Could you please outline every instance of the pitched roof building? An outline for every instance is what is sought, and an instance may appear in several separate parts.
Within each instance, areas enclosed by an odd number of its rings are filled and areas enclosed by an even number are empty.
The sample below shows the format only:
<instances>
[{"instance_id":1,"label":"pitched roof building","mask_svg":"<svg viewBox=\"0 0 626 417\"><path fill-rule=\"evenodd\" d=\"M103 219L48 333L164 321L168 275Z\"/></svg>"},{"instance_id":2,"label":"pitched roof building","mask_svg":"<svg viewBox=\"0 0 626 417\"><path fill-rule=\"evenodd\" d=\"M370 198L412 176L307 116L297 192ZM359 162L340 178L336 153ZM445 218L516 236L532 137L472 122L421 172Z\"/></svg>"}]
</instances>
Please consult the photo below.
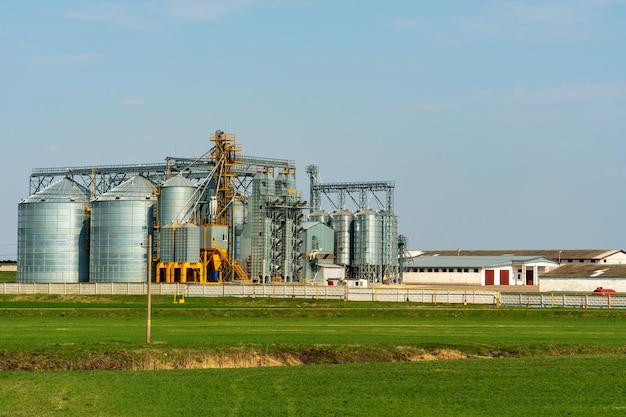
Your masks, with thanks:
<instances>
[{"instance_id":1,"label":"pitched roof building","mask_svg":"<svg viewBox=\"0 0 626 417\"><path fill-rule=\"evenodd\" d=\"M403 283L408 284L435 285L478 285L482 286L505 285L537 285L538 277L545 272L558 267L558 262L542 256L531 255L527 256L516 255L500 256L431 256L423 255L413 258L405 264L403 275Z\"/></svg>"},{"instance_id":2,"label":"pitched roof building","mask_svg":"<svg viewBox=\"0 0 626 417\"><path fill-rule=\"evenodd\" d=\"M432 250L419 252L418 256L541 256L556 260L559 264L574 263L605 263L626 264L626 252L623 250L615 249L611 250L603 249L560 250L556 249L548 250L539 250L535 249L525 250L470 250L459 249L455 250Z\"/></svg>"},{"instance_id":3,"label":"pitched roof building","mask_svg":"<svg viewBox=\"0 0 626 417\"><path fill-rule=\"evenodd\" d=\"M581 292L590 292L600 287L613 289L619 292L626 292L626 264L606 264L597 265L581 264L583 265L567 264L553 270L543 273L540 278L540 291L551 292L551 291L566 292L572 291Z\"/></svg>"}]
</instances>

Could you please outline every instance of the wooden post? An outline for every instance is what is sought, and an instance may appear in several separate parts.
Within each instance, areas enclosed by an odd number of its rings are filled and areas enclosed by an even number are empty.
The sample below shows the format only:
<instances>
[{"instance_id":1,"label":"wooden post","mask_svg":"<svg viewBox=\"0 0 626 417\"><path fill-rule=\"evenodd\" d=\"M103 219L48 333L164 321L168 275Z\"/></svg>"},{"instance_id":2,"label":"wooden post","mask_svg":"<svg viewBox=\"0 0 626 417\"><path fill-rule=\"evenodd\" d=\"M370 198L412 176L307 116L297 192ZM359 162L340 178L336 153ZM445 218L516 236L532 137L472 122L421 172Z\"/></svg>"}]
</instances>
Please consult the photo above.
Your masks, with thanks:
<instances>
[{"instance_id":1,"label":"wooden post","mask_svg":"<svg viewBox=\"0 0 626 417\"><path fill-rule=\"evenodd\" d=\"M151 334L151 275L152 259L151 252L152 242L152 238L151 234L148 234L147 263L147 312L146 335L146 343L150 344Z\"/></svg>"}]
</instances>

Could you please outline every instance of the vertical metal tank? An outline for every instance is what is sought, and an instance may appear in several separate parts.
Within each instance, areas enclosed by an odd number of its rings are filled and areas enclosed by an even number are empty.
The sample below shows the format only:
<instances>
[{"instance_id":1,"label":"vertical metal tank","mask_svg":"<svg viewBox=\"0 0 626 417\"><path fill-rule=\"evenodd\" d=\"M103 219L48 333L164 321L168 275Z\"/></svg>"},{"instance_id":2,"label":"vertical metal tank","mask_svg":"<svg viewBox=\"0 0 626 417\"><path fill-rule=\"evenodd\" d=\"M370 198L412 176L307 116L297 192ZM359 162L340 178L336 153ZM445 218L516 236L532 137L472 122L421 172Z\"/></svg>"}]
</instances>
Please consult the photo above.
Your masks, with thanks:
<instances>
[{"instance_id":1,"label":"vertical metal tank","mask_svg":"<svg viewBox=\"0 0 626 417\"><path fill-rule=\"evenodd\" d=\"M309 221L314 222L320 222L326 225L330 225L331 223L331 214L323 210L316 210L308 215L308 217Z\"/></svg>"},{"instance_id":2,"label":"vertical metal tank","mask_svg":"<svg viewBox=\"0 0 626 417\"><path fill-rule=\"evenodd\" d=\"M158 210L158 216L159 224L163 227L169 224L183 224L192 221L195 217L193 211L198 198L197 185L188 179L181 176L177 175L164 182L160 187Z\"/></svg>"},{"instance_id":3,"label":"vertical metal tank","mask_svg":"<svg viewBox=\"0 0 626 417\"><path fill-rule=\"evenodd\" d=\"M192 223L187 223L185 224L168 224L167 226L160 228L159 234L160 244L159 248L160 252L160 261L165 262L200 262L200 228Z\"/></svg>"},{"instance_id":4,"label":"vertical metal tank","mask_svg":"<svg viewBox=\"0 0 626 417\"><path fill-rule=\"evenodd\" d=\"M249 276L254 280L259 279L263 281L270 279L271 275L270 261L271 257L270 253L272 248L271 239L273 229L272 220L268 216L268 202L275 198L275 181L270 172L264 171L256 174L252 181L252 191L249 201L248 209L249 213L250 245L250 252L249 257L246 261Z\"/></svg>"},{"instance_id":5,"label":"vertical metal tank","mask_svg":"<svg viewBox=\"0 0 626 417\"><path fill-rule=\"evenodd\" d=\"M291 172L280 172L276 178L275 190L275 194L279 196L289 196L295 193L296 189L296 183L294 174Z\"/></svg>"},{"instance_id":6,"label":"vertical metal tank","mask_svg":"<svg viewBox=\"0 0 626 417\"><path fill-rule=\"evenodd\" d=\"M75 283L88 281L89 266L88 243L89 219L88 208L89 192L67 177L52 184L31 196L20 201L18 205L18 231L17 282L32 282Z\"/></svg>"},{"instance_id":7,"label":"vertical metal tank","mask_svg":"<svg viewBox=\"0 0 626 417\"><path fill-rule=\"evenodd\" d=\"M145 282L147 277L148 255L152 253L148 246L148 235L153 233L153 226L155 219L155 187L149 180L142 176L135 176L96 198L92 202L90 245L90 257L89 278L90 282Z\"/></svg>"},{"instance_id":8,"label":"vertical metal tank","mask_svg":"<svg viewBox=\"0 0 626 417\"><path fill-rule=\"evenodd\" d=\"M383 270L383 278L389 282L397 282L399 278L399 267L398 248L399 244L398 235L398 217L389 211L380 211L379 214L381 224L382 240L382 245L381 250Z\"/></svg>"},{"instance_id":9,"label":"vertical metal tank","mask_svg":"<svg viewBox=\"0 0 626 417\"><path fill-rule=\"evenodd\" d=\"M246 219L246 208L240 199L233 200L234 232L234 252L233 257L241 262L241 245L242 237L244 226Z\"/></svg>"},{"instance_id":10,"label":"vertical metal tank","mask_svg":"<svg viewBox=\"0 0 626 417\"><path fill-rule=\"evenodd\" d=\"M347 210L340 210L332 214L330 221L330 225L334 231L334 263L341 265L351 265L354 258L354 228L355 214Z\"/></svg>"},{"instance_id":11,"label":"vertical metal tank","mask_svg":"<svg viewBox=\"0 0 626 417\"><path fill-rule=\"evenodd\" d=\"M381 228L381 223L377 213L369 208L355 213L355 237L354 260L353 264L357 266L372 265L381 265L382 261L381 254L382 239Z\"/></svg>"}]
</instances>

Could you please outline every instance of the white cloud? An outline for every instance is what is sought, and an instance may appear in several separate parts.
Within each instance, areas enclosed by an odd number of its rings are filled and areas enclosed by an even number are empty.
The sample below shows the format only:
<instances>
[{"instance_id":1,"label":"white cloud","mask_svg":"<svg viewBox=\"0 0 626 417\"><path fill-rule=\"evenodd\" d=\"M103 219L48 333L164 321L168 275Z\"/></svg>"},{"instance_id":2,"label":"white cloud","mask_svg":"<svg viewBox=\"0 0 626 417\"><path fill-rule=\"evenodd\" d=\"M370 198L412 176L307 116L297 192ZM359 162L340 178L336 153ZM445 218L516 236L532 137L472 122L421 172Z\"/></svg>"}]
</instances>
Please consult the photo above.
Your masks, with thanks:
<instances>
[{"instance_id":1,"label":"white cloud","mask_svg":"<svg viewBox=\"0 0 626 417\"><path fill-rule=\"evenodd\" d=\"M54 153L58 151L59 149L58 147L54 145L51 145L47 147L47 151L51 153Z\"/></svg>"},{"instance_id":2,"label":"white cloud","mask_svg":"<svg viewBox=\"0 0 626 417\"><path fill-rule=\"evenodd\" d=\"M492 35L508 38L527 40L571 40L586 39L594 37L598 28L592 24L600 17L602 5L585 1L556 2L552 1L542 1L538 2L526 1L503 1L493 3L476 15L459 18L456 22L464 32Z\"/></svg>"},{"instance_id":3,"label":"white cloud","mask_svg":"<svg viewBox=\"0 0 626 417\"><path fill-rule=\"evenodd\" d=\"M421 100L408 104L397 106L396 110L406 112L445 112L456 111L460 109L493 109L502 117L512 120L530 120L540 118L555 118L562 114L569 109L575 108L589 117L615 117L618 113L605 110L615 108L615 104L620 103L620 108L626 105L626 82L616 82L614 83L578 84L572 84L532 89L516 89L497 91L484 91L469 95L446 98L432 98Z\"/></svg>"},{"instance_id":4,"label":"white cloud","mask_svg":"<svg viewBox=\"0 0 626 417\"><path fill-rule=\"evenodd\" d=\"M145 6L137 5L136 3L106 2L96 2L94 3L86 3L80 7L64 10L56 13L62 16L71 19L89 21L103 22L140 29L147 29L151 27L149 21L145 16L147 10Z\"/></svg>"},{"instance_id":5,"label":"white cloud","mask_svg":"<svg viewBox=\"0 0 626 417\"><path fill-rule=\"evenodd\" d=\"M614 83L576 84L571 84L535 89L516 89L500 92L485 92L477 95L471 100L478 101L509 102L521 102L535 104L574 103L597 101L622 100L626 99L626 83L622 82Z\"/></svg>"},{"instance_id":6,"label":"white cloud","mask_svg":"<svg viewBox=\"0 0 626 417\"><path fill-rule=\"evenodd\" d=\"M125 99L123 102L124 105L128 106L135 105L139 105L143 103L143 100L136 98L132 98L128 99Z\"/></svg>"},{"instance_id":7,"label":"white cloud","mask_svg":"<svg viewBox=\"0 0 626 417\"><path fill-rule=\"evenodd\" d=\"M417 19L403 17L401 18L377 19L373 19L378 21L384 25L393 28L401 30L420 30L425 29L426 25L425 23Z\"/></svg>"},{"instance_id":8,"label":"white cloud","mask_svg":"<svg viewBox=\"0 0 626 417\"><path fill-rule=\"evenodd\" d=\"M574 41L603 39L610 37L621 39L625 33L626 22L619 9L626 6L626 0L573 0L569 1L547 0L496 0L476 10L450 17L432 17L427 19L420 16L405 15L397 18L381 19L374 19L383 25L401 30L413 29L423 31L446 42L463 40L470 36L484 36L526 41Z\"/></svg>"},{"instance_id":9,"label":"white cloud","mask_svg":"<svg viewBox=\"0 0 626 417\"><path fill-rule=\"evenodd\" d=\"M608 169L604 169L601 173L601 176L616 179L626 179L626 169L620 171L614 168L606 168Z\"/></svg>"},{"instance_id":10,"label":"white cloud","mask_svg":"<svg viewBox=\"0 0 626 417\"><path fill-rule=\"evenodd\" d=\"M78 53L76 54L53 54L29 60L28 64L32 67L38 70L54 70L63 68L87 65L100 61L106 58L106 55L95 53Z\"/></svg>"},{"instance_id":11,"label":"white cloud","mask_svg":"<svg viewBox=\"0 0 626 417\"><path fill-rule=\"evenodd\" d=\"M162 10L171 16L184 19L203 20L214 20L224 15L242 12L250 9L258 5L264 3L257 0L211 0L207 1L195 0L165 0L162 6Z\"/></svg>"},{"instance_id":12,"label":"white cloud","mask_svg":"<svg viewBox=\"0 0 626 417\"><path fill-rule=\"evenodd\" d=\"M453 110L458 107L458 103L453 100L424 100L405 105L397 106L395 110L402 112L409 112L407 113L418 112L420 113L425 112L447 112Z\"/></svg>"},{"instance_id":13,"label":"white cloud","mask_svg":"<svg viewBox=\"0 0 626 417\"><path fill-rule=\"evenodd\" d=\"M69 19L107 23L122 26L143 30L151 29L160 25L164 19L213 21L224 16L246 12L255 8L270 7L304 7L314 4L317 0L168 0L136 2L126 0L117 2L111 1L105 1L85 3L80 6L67 9L53 13Z\"/></svg>"}]
</instances>

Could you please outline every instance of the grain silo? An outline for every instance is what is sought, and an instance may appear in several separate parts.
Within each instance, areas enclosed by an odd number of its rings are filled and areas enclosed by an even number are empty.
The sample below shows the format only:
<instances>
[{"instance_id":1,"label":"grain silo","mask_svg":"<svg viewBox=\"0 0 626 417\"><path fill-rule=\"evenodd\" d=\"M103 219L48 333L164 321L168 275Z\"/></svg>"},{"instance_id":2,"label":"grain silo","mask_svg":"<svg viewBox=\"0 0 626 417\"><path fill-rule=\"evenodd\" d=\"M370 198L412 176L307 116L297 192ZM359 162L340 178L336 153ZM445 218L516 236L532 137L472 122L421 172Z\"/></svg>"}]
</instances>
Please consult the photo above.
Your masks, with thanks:
<instances>
[{"instance_id":1,"label":"grain silo","mask_svg":"<svg viewBox=\"0 0 626 417\"><path fill-rule=\"evenodd\" d=\"M88 191L70 179L63 178L18 203L18 241L17 282L38 282L75 283L88 281L88 236L89 228Z\"/></svg>"},{"instance_id":2,"label":"grain silo","mask_svg":"<svg viewBox=\"0 0 626 417\"><path fill-rule=\"evenodd\" d=\"M90 282L145 282L147 278L148 255L152 252L148 247L148 236L153 234L155 218L154 210L156 199L154 185L145 177L138 175L92 200L89 278Z\"/></svg>"},{"instance_id":3,"label":"grain silo","mask_svg":"<svg viewBox=\"0 0 626 417\"><path fill-rule=\"evenodd\" d=\"M370 209L365 209L355 213L355 228L354 233L355 237L354 244L354 260L352 265L357 278L362 278L374 282L381 278L382 261L381 254L382 239L381 224L378 213Z\"/></svg>"},{"instance_id":4,"label":"grain silo","mask_svg":"<svg viewBox=\"0 0 626 417\"><path fill-rule=\"evenodd\" d=\"M233 257L241 262L241 250L243 230L245 225L246 216L246 206L241 202L242 201L238 199L233 201L234 231L234 252Z\"/></svg>"},{"instance_id":5,"label":"grain silo","mask_svg":"<svg viewBox=\"0 0 626 417\"><path fill-rule=\"evenodd\" d=\"M331 223L331 214L324 210L318 210L311 212L308 216L308 220L311 222L318 222L322 223L326 225L330 225Z\"/></svg>"},{"instance_id":6,"label":"grain silo","mask_svg":"<svg viewBox=\"0 0 626 417\"><path fill-rule=\"evenodd\" d=\"M200 258L200 237L201 229L196 225L189 223L183 224L169 224L164 227L160 228L159 233L161 243L159 247L160 255L160 261L165 262L199 262Z\"/></svg>"},{"instance_id":7,"label":"grain silo","mask_svg":"<svg viewBox=\"0 0 626 417\"><path fill-rule=\"evenodd\" d=\"M354 228L355 214L345 209L334 212L331 217L330 224L334 232L334 262L339 265L350 265L352 260L354 257Z\"/></svg>"},{"instance_id":8,"label":"grain silo","mask_svg":"<svg viewBox=\"0 0 626 417\"><path fill-rule=\"evenodd\" d=\"M159 223L162 227L171 224L181 224L189 222L194 219L194 209L198 200L197 185L188 179L181 176L177 175L164 182L159 188L159 194L158 217Z\"/></svg>"},{"instance_id":9,"label":"grain silo","mask_svg":"<svg viewBox=\"0 0 626 417\"><path fill-rule=\"evenodd\" d=\"M268 203L280 200L275 195L275 181L270 172L264 171L256 174L252 181L252 191L249 201L248 222L247 226L250 232L250 236L249 255L244 253L249 258L244 260L248 267L248 274L253 280L268 281L272 275L270 262L272 245L271 241L273 233L279 230L280 226L272 225L272 220L267 214L269 210Z\"/></svg>"},{"instance_id":10,"label":"grain silo","mask_svg":"<svg viewBox=\"0 0 626 417\"><path fill-rule=\"evenodd\" d=\"M197 225L191 223L195 218L194 210L198 199L198 188L196 184L181 175L177 175L167 180L159 187L158 206L158 223L160 227L158 231L158 247L161 262L198 262L200 258L200 231Z\"/></svg>"},{"instance_id":11,"label":"grain silo","mask_svg":"<svg viewBox=\"0 0 626 417\"><path fill-rule=\"evenodd\" d=\"M399 265L398 248L399 244L398 239L398 216L388 211L383 210L379 212L381 226L382 240L381 238L382 272L384 283L399 282Z\"/></svg>"}]
</instances>

